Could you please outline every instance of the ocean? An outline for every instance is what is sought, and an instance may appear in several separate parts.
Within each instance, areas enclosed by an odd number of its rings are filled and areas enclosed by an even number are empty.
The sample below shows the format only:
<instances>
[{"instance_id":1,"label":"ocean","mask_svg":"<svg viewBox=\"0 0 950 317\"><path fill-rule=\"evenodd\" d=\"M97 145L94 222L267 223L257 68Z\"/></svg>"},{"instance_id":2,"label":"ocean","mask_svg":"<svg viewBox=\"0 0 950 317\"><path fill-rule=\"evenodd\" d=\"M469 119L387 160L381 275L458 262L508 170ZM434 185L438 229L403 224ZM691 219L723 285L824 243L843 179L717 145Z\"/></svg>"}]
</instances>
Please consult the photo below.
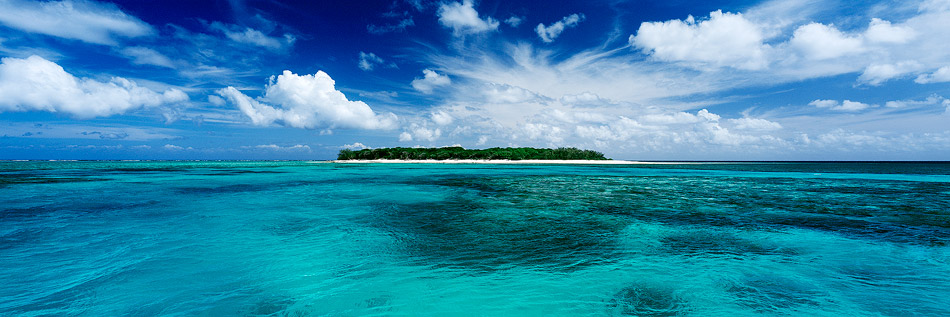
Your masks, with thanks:
<instances>
[{"instance_id":1,"label":"ocean","mask_svg":"<svg viewBox=\"0 0 950 317\"><path fill-rule=\"evenodd\" d=\"M863 316L950 316L950 163L683 163L656 165L339 164L307 162L6 162L0 163L0 315L23 316L579 316L750 316L754 315Z\"/></svg>"}]
</instances>

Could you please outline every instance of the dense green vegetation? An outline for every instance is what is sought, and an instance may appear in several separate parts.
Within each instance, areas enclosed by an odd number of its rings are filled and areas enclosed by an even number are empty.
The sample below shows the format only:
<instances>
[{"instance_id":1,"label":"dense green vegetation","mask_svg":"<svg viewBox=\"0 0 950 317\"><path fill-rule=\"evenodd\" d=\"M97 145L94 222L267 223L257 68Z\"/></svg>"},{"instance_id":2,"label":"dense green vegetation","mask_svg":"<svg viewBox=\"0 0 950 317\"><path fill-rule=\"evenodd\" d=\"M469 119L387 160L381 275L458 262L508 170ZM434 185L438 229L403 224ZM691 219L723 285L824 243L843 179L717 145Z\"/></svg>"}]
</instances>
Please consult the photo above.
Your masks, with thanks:
<instances>
[{"instance_id":1,"label":"dense green vegetation","mask_svg":"<svg viewBox=\"0 0 950 317\"><path fill-rule=\"evenodd\" d=\"M525 147L515 148L465 149L461 147L426 148L406 148L399 147L395 148L366 149L355 151L347 149L339 151L338 160L366 160L387 159L420 160L470 159L477 160L496 159L519 160L607 160L602 153L590 150L582 150L575 148L559 148L555 149L539 148L529 148Z\"/></svg>"}]
</instances>

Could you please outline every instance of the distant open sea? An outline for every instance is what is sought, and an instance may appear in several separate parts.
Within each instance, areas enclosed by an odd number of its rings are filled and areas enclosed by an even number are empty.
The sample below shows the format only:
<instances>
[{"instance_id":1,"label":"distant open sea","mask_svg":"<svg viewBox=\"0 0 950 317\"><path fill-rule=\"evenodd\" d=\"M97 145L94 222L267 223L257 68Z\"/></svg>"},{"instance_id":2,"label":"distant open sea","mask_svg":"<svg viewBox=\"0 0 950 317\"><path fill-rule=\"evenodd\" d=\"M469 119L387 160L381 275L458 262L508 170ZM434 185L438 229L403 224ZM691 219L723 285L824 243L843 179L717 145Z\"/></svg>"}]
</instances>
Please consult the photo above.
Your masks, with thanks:
<instances>
[{"instance_id":1,"label":"distant open sea","mask_svg":"<svg viewBox=\"0 0 950 317\"><path fill-rule=\"evenodd\" d=\"M0 316L114 316L125 315L274 316L673 316L814 315L837 316L949 316L950 304L950 163L719 163L617 166L547 165L342 164L299 162L16 162L0 162Z\"/></svg>"}]
</instances>

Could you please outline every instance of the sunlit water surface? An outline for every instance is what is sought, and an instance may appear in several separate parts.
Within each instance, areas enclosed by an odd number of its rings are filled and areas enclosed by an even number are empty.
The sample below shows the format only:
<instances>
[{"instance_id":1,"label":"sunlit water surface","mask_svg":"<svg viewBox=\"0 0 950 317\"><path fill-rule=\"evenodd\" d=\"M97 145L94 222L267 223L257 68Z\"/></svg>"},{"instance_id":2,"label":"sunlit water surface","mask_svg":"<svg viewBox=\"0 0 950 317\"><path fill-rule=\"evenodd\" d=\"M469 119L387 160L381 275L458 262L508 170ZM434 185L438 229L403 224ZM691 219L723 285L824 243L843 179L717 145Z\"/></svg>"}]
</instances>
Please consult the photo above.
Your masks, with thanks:
<instances>
[{"instance_id":1,"label":"sunlit water surface","mask_svg":"<svg viewBox=\"0 0 950 317\"><path fill-rule=\"evenodd\" d=\"M0 315L272 315L276 316L459 315L673 316L678 315L950 315L950 163L731 163L616 166L389 164L337 164L302 162L0 162Z\"/></svg>"}]
</instances>

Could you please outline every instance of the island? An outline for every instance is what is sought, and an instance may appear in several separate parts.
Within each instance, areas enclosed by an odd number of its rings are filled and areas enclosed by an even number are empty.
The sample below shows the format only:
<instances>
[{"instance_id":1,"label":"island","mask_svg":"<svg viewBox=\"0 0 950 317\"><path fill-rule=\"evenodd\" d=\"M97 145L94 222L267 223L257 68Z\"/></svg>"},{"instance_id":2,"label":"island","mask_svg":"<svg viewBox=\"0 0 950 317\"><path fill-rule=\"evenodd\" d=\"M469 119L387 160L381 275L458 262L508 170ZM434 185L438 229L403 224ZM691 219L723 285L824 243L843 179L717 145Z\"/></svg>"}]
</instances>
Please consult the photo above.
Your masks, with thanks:
<instances>
[{"instance_id":1,"label":"island","mask_svg":"<svg viewBox=\"0 0 950 317\"><path fill-rule=\"evenodd\" d=\"M609 161L602 153L591 150L583 150L571 147L550 149L549 148L511 147L502 148L498 147L483 149L466 149L457 146L455 147L425 148L407 148L403 147L354 150L344 149L339 152L337 160L342 161L358 160L365 161L390 160L413 161L424 161L433 160L437 161L454 160L493 160L526 161L530 160L541 161Z\"/></svg>"}]
</instances>

